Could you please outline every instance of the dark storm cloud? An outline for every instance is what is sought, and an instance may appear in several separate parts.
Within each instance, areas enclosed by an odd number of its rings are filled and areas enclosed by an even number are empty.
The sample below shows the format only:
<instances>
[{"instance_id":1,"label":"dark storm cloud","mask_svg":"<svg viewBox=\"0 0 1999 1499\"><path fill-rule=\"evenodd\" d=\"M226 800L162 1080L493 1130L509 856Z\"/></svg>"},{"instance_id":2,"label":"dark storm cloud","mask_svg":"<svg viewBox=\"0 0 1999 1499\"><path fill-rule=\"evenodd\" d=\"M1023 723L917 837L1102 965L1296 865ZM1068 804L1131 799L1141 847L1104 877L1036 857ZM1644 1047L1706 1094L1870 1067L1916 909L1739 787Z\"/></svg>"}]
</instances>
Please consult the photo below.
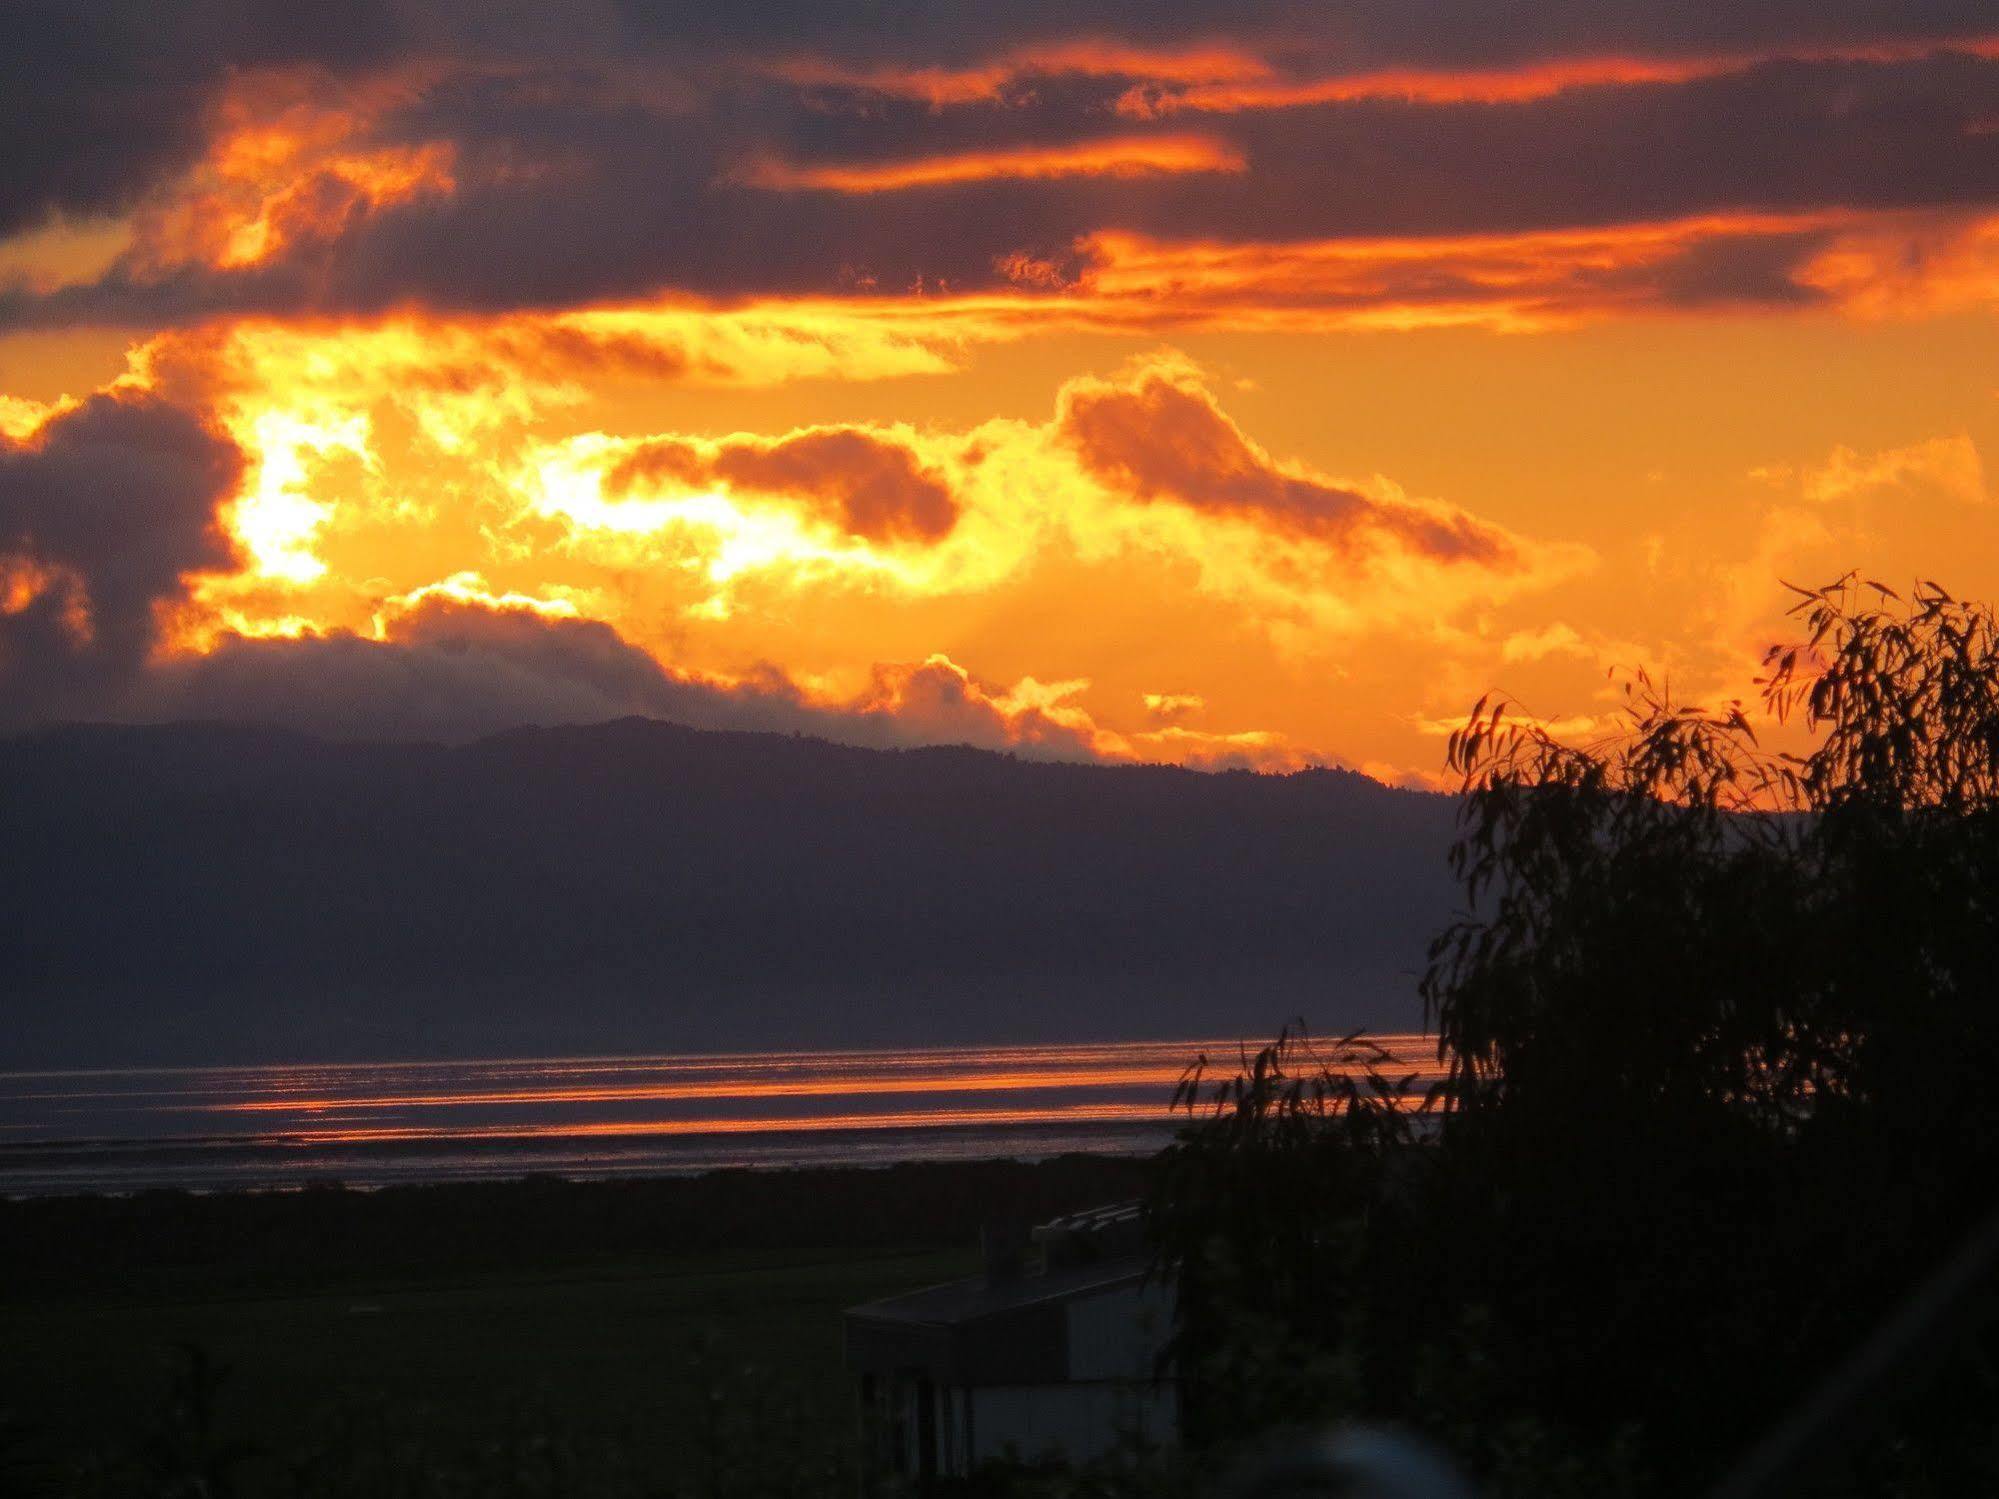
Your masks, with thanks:
<instances>
[{"instance_id":1,"label":"dark storm cloud","mask_svg":"<svg viewBox=\"0 0 1999 1499\"><path fill-rule=\"evenodd\" d=\"M16 720L57 712L74 696L89 698L138 669L156 639L156 607L179 596L186 574L234 566L234 551L216 520L216 508L240 477L242 458L235 446L187 411L156 400L99 395L48 422L30 443L0 442L0 566L16 579L24 606L0 619L0 718Z\"/></svg>"},{"instance_id":2,"label":"dark storm cloud","mask_svg":"<svg viewBox=\"0 0 1999 1499\"><path fill-rule=\"evenodd\" d=\"M768 71L779 59L809 57L854 68L961 67L1066 41L1167 50L1205 44L1253 52L1298 75L1394 66L1496 68L1521 60L1625 52L1703 56L1902 42L1999 30L1986 1L1902 6L1540 3L1482 10L1415 4L944 7L911 4L595 5L564 11L405 3L349 26L294 21L244 1L205 6L188 40L125 8L98 26L37 9L53 38L8 61L16 138L44 143L0 199L0 230L51 208L116 205L186 163L226 67L309 62L342 75L425 71L410 101L365 125L360 147L448 143L456 188L344 216L324 237L304 236L271 263L228 270L122 262L96 283L53 292L0 291L0 325L154 324L249 312L376 312L405 303L474 310L559 306L673 290L718 297L989 287L1012 252L1059 257L1093 231L1120 230L1166 239L1292 240L1339 236L1450 235L1671 217L1717 210L1988 204L1999 198L1999 136L1972 127L1999 110L1999 62L1952 54L1897 62L1773 61L1690 83L1587 87L1520 104L1440 104L1382 100L1133 123L1114 113L1125 77L1039 77L1011 103L951 105L785 82ZM1153 129L1202 130L1247 157L1247 170L972 182L862 195L745 185L752 164L847 165L1062 144ZM1769 256L1691 266L1662 282L1662 296L1703 300L1709 271L1723 287L1795 295Z\"/></svg>"},{"instance_id":3,"label":"dark storm cloud","mask_svg":"<svg viewBox=\"0 0 1999 1499\"><path fill-rule=\"evenodd\" d=\"M873 689L851 703L814 703L779 671L728 684L674 672L600 622L549 618L524 609L491 609L434 599L390 623L386 640L338 632L292 639L225 638L211 654L165 661L78 709L78 717L149 720L212 719L269 724L337 738L463 742L515 726L593 723L628 716L654 717L698 728L804 733L881 749L957 741L1050 759L1093 759L1085 737L1033 709L1009 711L947 661L876 668Z\"/></svg>"},{"instance_id":4,"label":"dark storm cloud","mask_svg":"<svg viewBox=\"0 0 1999 1499\"><path fill-rule=\"evenodd\" d=\"M1628 50L1676 54L1977 34L1992 27L1992 12L1985 0L1918 0L1887 6L1876 0L1758 0L1754 4L1715 5L1696 0L1637 0L1611 5L1598 0L1535 0L1471 7L1452 0L1180 0L1137 6L1126 0L1018 0L1006 5L940 5L922 0L783 0L759 6L631 2L605 12L631 44L648 49L705 49L751 55L814 53L852 60L963 64L1015 49L1082 36L1165 48L1196 41L1231 40L1303 61L1351 66L1488 66L1541 57ZM485 7L454 6L456 16L478 15Z\"/></svg>"},{"instance_id":5,"label":"dark storm cloud","mask_svg":"<svg viewBox=\"0 0 1999 1499\"><path fill-rule=\"evenodd\" d=\"M7 168L0 176L0 236L31 226L55 211L84 214L121 209L164 175L187 165L206 143L205 117L235 69L309 65L344 74L391 60L396 35L385 5L374 0L336 6L277 4L270 0L192 0L167 6L146 0L11 0L4 13L4 45L0 45L0 139L6 142Z\"/></svg>"},{"instance_id":6,"label":"dark storm cloud","mask_svg":"<svg viewBox=\"0 0 1999 1499\"><path fill-rule=\"evenodd\" d=\"M292 640L228 637L209 655L175 659L99 705L95 716L171 719L202 718L267 723L336 737L459 741L515 725L595 722L630 715L662 717L706 727L795 728L802 706L780 683L733 693L669 674L644 652L626 643L609 626L592 621L548 620L524 611L494 611L433 601L398 623L389 641L339 631Z\"/></svg>"},{"instance_id":7,"label":"dark storm cloud","mask_svg":"<svg viewBox=\"0 0 1999 1499\"><path fill-rule=\"evenodd\" d=\"M1957 60L1878 66L1843 64L1784 65L1682 85L1586 89L1527 104L1424 106L1380 102L1253 115L1230 124L1249 149L1256 172L1209 188L1206 217L1247 219L1258 238L1284 224L1300 237L1351 234L1454 234L1660 219L1731 208L1891 207L1987 201L1999 196L1999 144L1965 134L1964 123L1999 95L1999 63ZM1176 182L1164 218L1188 208L1194 185Z\"/></svg>"},{"instance_id":8,"label":"dark storm cloud","mask_svg":"<svg viewBox=\"0 0 1999 1499\"><path fill-rule=\"evenodd\" d=\"M1809 304L1816 294L1794 278L1795 269L1826 242L1826 234L1808 232L1754 237L1723 237L1693 245L1649 274L1650 289L1664 302L1687 307L1755 304L1770 307Z\"/></svg>"}]
</instances>

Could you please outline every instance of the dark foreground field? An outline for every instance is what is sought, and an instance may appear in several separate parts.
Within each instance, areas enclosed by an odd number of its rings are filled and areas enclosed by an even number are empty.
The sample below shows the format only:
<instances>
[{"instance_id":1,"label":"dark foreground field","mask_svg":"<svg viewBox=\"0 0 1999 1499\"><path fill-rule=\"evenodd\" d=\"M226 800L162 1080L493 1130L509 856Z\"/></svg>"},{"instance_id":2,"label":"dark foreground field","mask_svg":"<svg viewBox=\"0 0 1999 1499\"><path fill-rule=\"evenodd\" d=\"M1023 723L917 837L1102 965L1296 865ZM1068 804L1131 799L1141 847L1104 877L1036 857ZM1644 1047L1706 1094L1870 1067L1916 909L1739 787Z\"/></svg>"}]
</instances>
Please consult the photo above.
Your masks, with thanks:
<instances>
[{"instance_id":1,"label":"dark foreground field","mask_svg":"<svg viewBox=\"0 0 1999 1499\"><path fill-rule=\"evenodd\" d=\"M856 1302L971 1271L979 1222L996 1215L1035 1219L1135 1193L1143 1168L1135 1162L1074 1158L1029 1165L1002 1162L845 1172L730 1173L695 1179L572 1184L553 1182L207 1197L173 1194L0 1203L0 1411L6 1411L0 1494L736 1494L852 1492L856 1432L849 1385L840 1364L840 1309Z\"/></svg>"}]
</instances>

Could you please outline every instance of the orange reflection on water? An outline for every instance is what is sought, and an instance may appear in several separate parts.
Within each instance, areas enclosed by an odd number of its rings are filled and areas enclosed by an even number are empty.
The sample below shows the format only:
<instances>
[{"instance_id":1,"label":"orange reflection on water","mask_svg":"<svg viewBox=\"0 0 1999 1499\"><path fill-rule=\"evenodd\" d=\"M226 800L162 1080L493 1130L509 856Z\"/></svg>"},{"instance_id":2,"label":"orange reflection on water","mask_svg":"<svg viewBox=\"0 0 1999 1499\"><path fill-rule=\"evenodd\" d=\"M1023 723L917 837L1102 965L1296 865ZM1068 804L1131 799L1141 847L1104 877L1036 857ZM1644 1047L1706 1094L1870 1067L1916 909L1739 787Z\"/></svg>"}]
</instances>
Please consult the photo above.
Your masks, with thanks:
<instances>
[{"instance_id":1,"label":"orange reflection on water","mask_svg":"<svg viewBox=\"0 0 1999 1499\"><path fill-rule=\"evenodd\" d=\"M388 1107L424 1108L469 1105L666 1101L720 1097L828 1096L850 1094L994 1091L1157 1084L1168 1087L1182 1075L1182 1066L1083 1071L1074 1069L991 1073L866 1074L804 1079L619 1085L587 1088L535 1087L479 1092L408 1094L380 1094L252 1100L219 1105L219 1112L246 1113Z\"/></svg>"},{"instance_id":2,"label":"orange reflection on water","mask_svg":"<svg viewBox=\"0 0 1999 1499\"><path fill-rule=\"evenodd\" d=\"M0 1191L11 1179L34 1190L285 1185L311 1174L366 1185L555 1172L645 1174L728 1168L1051 1153L1075 1149L1146 1153L1164 1146L1187 1115L1171 1106L1188 1064L1204 1058L1209 1081L1232 1079L1254 1048L1233 1040L1186 1040L672 1055L587 1056L0 1072ZM1434 1037L1383 1035L1384 1070L1428 1081L1436 1074ZM1215 1090L1203 1087L1199 1116L1211 1108ZM1308 1072L1317 1058L1301 1054L1292 1063Z\"/></svg>"},{"instance_id":3,"label":"orange reflection on water","mask_svg":"<svg viewBox=\"0 0 1999 1499\"><path fill-rule=\"evenodd\" d=\"M708 1118L450 1127L387 1126L369 1129L305 1129L285 1132L282 1141L301 1145L358 1144L406 1142L638 1137L704 1134L739 1134L1051 1124L1166 1123L1175 1116L1163 1100L1157 1104L1092 1103L1020 1108L951 1108L896 1112L861 1112L799 1117ZM1412 1113L1422 1106L1420 1095L1396 1099L1397 1108Z\"/></svg>"},{"instance_id":4,"label":"orange reflection on water","mask_svg":"<svg viewBox=\"0 0 1999 1499\"><path fill-rule=\"evenodd\" d=\"M284 1138L304 1144L349 1144L436 1140L486 1140L755 1133L1053 1123L1157 1122L1168 1116L1164 1105L1101 1103L1032 1108L944 1109L897 1112L848 1113L816 1116L651 1120L427 1128L404 1126L354 1130L337 1129L289 1131Z\"/></svg>"},{"instance_id":5,"label":"orange reflection on water","mask_svg":"<svg viewBox=\"0 0 1999 1499\"><path fill-rule=\"evenodd\" d=\"M1219 1059L1213 1075L1227 1074L1240 1051L1239 1043L1182 1042L927 1049L896 1052L794 1053L700 1057L556 1059L438 1067L418 1064L286 1069L258 1078L242 1097L219 1099L204 1090L171 1090L156 1097L201 1097L203 1110L224 1114L318 1113L339 1111L785 1098L1157 1088L1162 1102L1196 1057ZM1415 1069L1427 1081L1434 1068L1434 1043L1425 1036L1379 1037L1396 1067ZM394 1086L396 1071L409 1079L402 1088Z\"/></svg>"}]
</instances>

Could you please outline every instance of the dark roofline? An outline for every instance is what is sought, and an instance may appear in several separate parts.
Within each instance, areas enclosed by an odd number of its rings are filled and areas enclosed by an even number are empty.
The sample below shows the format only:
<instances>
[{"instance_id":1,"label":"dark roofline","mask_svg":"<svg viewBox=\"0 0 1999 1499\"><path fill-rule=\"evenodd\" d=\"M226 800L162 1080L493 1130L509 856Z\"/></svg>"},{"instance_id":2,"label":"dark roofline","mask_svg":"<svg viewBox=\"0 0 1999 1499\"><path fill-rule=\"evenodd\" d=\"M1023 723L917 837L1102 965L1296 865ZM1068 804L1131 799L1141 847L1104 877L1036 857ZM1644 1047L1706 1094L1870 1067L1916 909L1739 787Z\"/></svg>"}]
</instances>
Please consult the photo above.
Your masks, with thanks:
<instances>
[{"instance_id":1,"label":"dark roofline","mask_svg":"<svg viewBox=\"0 0 1999 1499\"><path fill-rule=\"evenodd\" d=\"M994 1286L979 1276L946 1283L849 1308L846 1318L878 1322L943 1326L958 1325L1053 1302L1069 1300L1143 1281L1151 1266L1150 1256L1138 1254L1029 1275Z\"/></svg>"}]
</instances>

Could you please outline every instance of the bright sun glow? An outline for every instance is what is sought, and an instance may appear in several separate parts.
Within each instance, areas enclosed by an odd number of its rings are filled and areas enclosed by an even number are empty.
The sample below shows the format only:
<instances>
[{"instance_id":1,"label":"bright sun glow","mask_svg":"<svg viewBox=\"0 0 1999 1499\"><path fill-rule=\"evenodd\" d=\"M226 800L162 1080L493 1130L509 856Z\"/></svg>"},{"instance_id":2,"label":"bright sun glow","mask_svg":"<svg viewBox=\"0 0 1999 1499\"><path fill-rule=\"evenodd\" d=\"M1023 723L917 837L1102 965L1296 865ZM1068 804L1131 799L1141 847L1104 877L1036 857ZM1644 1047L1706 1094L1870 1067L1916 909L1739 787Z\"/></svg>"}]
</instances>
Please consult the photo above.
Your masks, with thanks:
<instances>
[{"instance_id":1,"label":"bright sun glow","mask_svg":"<svg viewBox=\"0 0 1999 1499\"><path fill-rule=\"evenodd\" d=\"M313 497L309 462L340 451L368 463L368 421L362 414L312 420L284 410L264 410L249 419L243 434L256 459L250 484L233 511L233 527L259 575L302 586L324 577L328 565L313 553L313 538L333 513L333 505Z\"/></svg>"},{"instance_id":2,"label":"bright sun glow","mask_svg":"<svg viewBox=\"0 0 1999 1499\"><path fill-rule=\"evenodd\" d=\"M1619 669L1646 666L1701 702L1756 701L1761 654L1788 632L1778 578L1815 583L1856 565L1896 586L1942 571L1959 590L1999 595L1994 315L1999 309L1999 37L1967 9L1957 29L1858 0L1831 20L1686 6L1510 36L1469 21L1444 46L1389 5L1290 25L987 9L977 25L773 38L576 19L523 40L512 10L468 41L443 11L420 46L359 30L326 56L313 28L215 69L173 72L186 39L152 27L76 143L42 142L0 232L0 721L158 709L215 678L201 711L311 720L325 669L384 699L384 732L484 732L444 696L567 721L647 712L889 743L968 742L1026 753L1275 769L1343 762L1397 782L1436 783L1440 727L1488 688L1580 736L1613 720ZM119 26L91 27L80 52L137 45Z\"/></svg>"}]
</instances>

